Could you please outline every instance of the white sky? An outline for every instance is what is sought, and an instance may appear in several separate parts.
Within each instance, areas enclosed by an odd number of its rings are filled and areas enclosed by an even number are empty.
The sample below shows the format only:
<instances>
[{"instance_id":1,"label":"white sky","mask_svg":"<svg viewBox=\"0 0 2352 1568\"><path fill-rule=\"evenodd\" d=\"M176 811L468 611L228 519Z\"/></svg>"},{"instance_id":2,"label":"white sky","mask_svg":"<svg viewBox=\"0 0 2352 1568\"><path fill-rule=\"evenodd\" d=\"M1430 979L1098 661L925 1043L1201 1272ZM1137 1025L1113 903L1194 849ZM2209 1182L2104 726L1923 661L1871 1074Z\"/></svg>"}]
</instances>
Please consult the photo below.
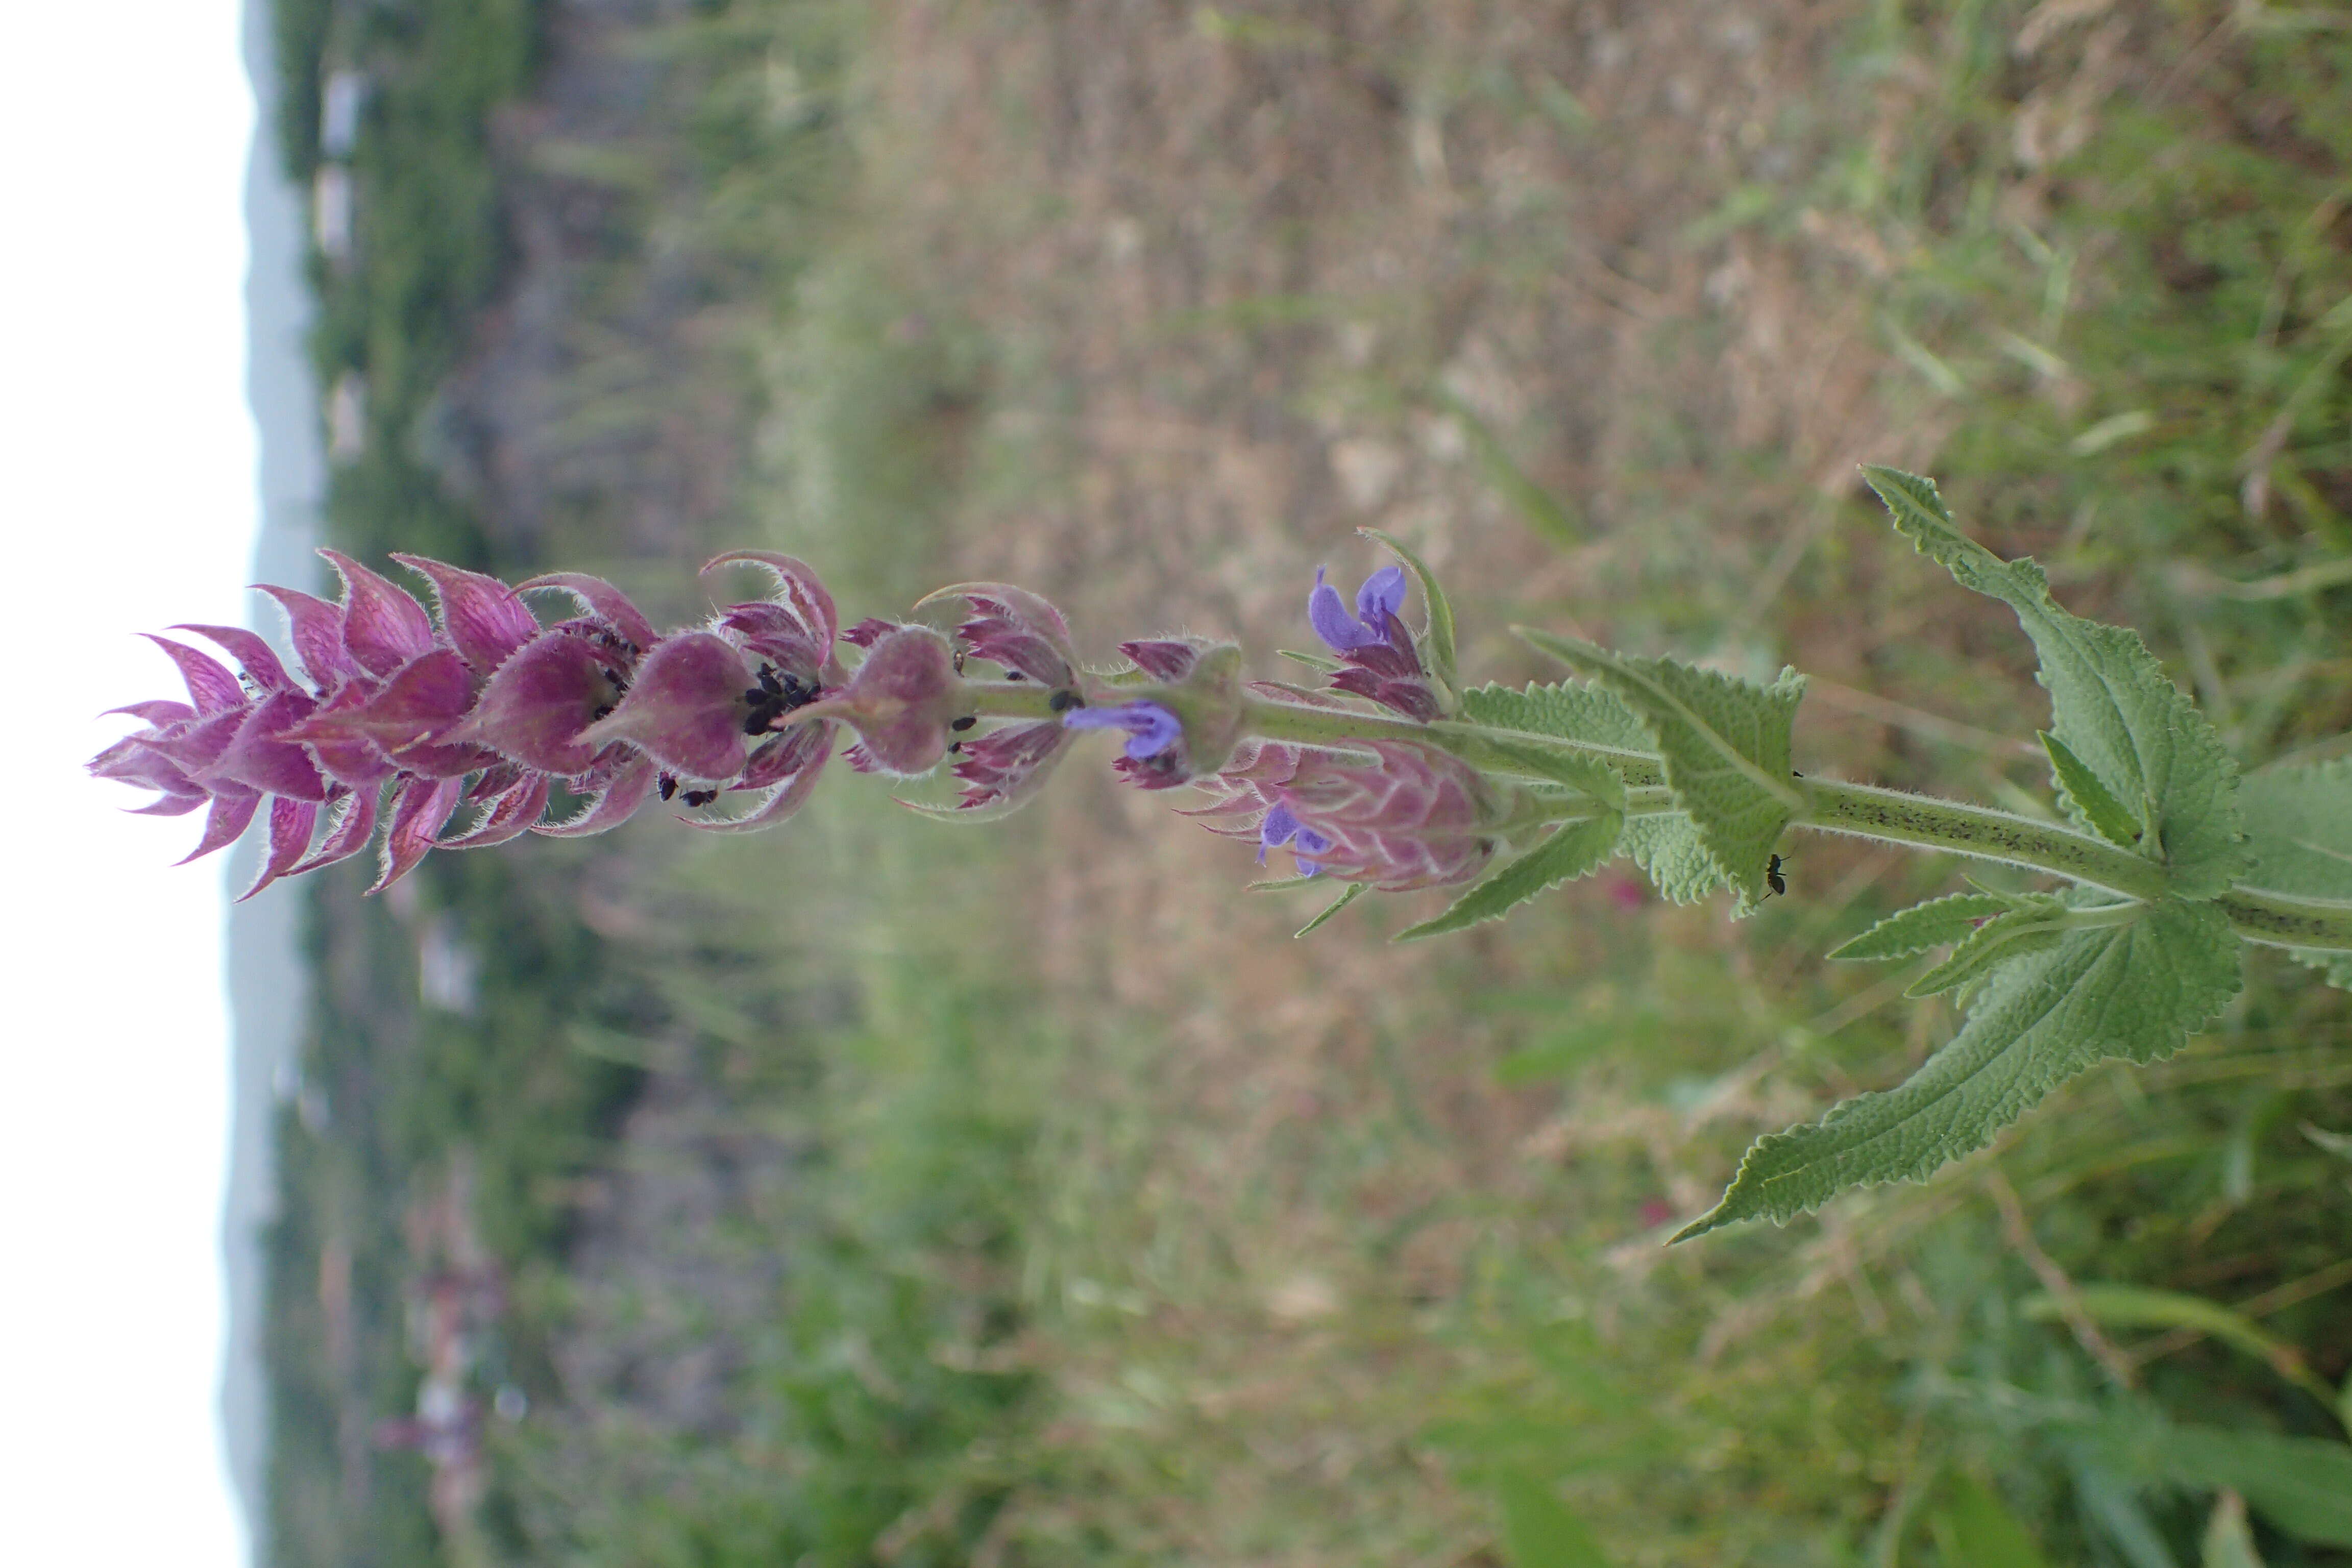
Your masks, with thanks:
<instances>
[{"instance_id":1,"label":"white sky","mask_svg":"<svg viewBox=\"0 0 2352 1568\"><path fill-rule=\"evenodd\" d=\"M221 908L226 856L175 869L201 821L122 816L129 791L89 780L79 764L129 725L94 715L123 700L183 695L163 656L131 634L188 621L236 622L257 518L256 439L245 405L241 183L254 115L238 53L236 0L68 1L10 6L0 72L0 557L10 667L0 781L5 897L0 900L0 1028L6 1068L0 1155L0 1343L7 1347L0 1447L0 1553L19 1563L233 1565L246 1555L216 1423L226 1304L218 1238L229 1121Z\"/></svg>"}]
</instances>

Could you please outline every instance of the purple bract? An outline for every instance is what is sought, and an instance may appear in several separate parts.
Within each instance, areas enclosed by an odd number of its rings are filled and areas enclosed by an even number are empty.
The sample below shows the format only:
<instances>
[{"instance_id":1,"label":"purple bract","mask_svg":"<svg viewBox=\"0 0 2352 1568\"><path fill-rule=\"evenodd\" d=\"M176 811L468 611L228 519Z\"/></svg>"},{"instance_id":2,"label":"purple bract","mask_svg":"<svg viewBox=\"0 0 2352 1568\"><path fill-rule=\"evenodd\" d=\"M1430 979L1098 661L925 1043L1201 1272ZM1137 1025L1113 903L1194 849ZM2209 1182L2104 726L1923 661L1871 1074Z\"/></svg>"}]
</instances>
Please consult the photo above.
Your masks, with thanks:
<instances>
[{"instance_id":1,"label":"purple bract","mask_svg":"<svg viewBox=\"0 0 2352 1568\"><path fill-rule=\"evenodd\" d=\"M1454 884L1473 879L1491 861L1517 800L1460 760L1420 743L1382 741L1336 751L1255 742L1242 748L1224 770L1200 782L1215 799L1194 813L1214 832L1255 838L1264 848L1288 844L1306 875L1326 873L1390 892Z\"/></svg>"}]
</instances>

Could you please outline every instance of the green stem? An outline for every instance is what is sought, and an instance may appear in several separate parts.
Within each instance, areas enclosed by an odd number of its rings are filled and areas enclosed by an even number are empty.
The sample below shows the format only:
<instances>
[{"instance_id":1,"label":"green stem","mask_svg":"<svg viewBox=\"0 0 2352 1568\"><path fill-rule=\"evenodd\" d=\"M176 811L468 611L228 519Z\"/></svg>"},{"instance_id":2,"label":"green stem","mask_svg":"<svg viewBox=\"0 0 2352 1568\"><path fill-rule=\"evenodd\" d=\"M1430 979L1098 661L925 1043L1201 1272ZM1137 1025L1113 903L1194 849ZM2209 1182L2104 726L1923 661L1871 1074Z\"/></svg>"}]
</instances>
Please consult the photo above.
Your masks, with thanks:
<instances>
[{"instance_id":1,"label":"green stem","mask_svg":"<svg viewBox=\"0 0 2352 1568\"><path fill-rule=\"evenodd\" d=\"M1807 805L1793 826L1931 848L2051 873L2144 901L2162 897L2167 890L2164 868L2140 855L2062 826L1983 807L1871 786L1813 779L1795 780Z\"/></svg>"},{"instance_id":2,"label":"green stem","mask_svg":"<svg viewBox=\"0 0 2352 1568\"><path fill-rule=\"evenodd\" d=\"M1539 786L1528 793L1528 804L1500 827L1506 834L1535 825L1591 820L1598 814L1595 800L1580 792L1558 786ZM1629 789L1620 815L1628 820L1644 816L1682 815L1682 807L1672 799L1671 792L1661 786Z\"/></svg>"},{"instance_id":3,"label":"green stem","mask_svg":"<svg viewBox=\"0 0 2352 1568\"><path fill-rule=\"evenodd\" d=\"M1962 803L1865 785L1801 777L1792 781L1805 805L1790 826L1957 854L2046 873L2146 903L2169 892L2164 867L2140 854L2058 824ZM1424 723L1352 710L1250 699L1244 704L1244 729L1268 738L1318 746L1385 739L1433 744L1482 769L1523 775L1526 764L1510 754L1533 749L1599 761L1619 771L1629 789L1629 816L1674 810L1659 756L1453 720ZM2303 899L2252 888L2236 888L2216 900L2242 939L2273 946L2352 951L2352 903ZM1579 810L1570 797L1561 797L1564 809Z\"/></svg>"},{"instance_id":4,"label":"green stem","mask_svg":"<svg viewBox=\"0 0 2352 1568\"><path fill-rule=\"evenodd\" d=\"M968 712L978 717L1042 720L1055 717L1059 710L1051 706L1055 689L1034 682L1002 680L966 680L962 689L971 704Z\"/></svg>"},{"instance_id":5,"label":"green stem","mask_svg":"<svg viewBox=\"0 0 2352 1568\"><path fill-rule=\"evenodd\" d=\"M2216 900L2242 939L2265 945L2340 951L2352 950L2352 903L2295 898L2252 888L2237 887L2225 893Z\"/></svg>"},{"instance_id":6,"label":"green stem","mask_svg":"<svg viewBox=\"0 0 2352 1568\"><path fill-rule=\"evenodd\" d=\"M1245 700L1243 721L1244 731L1276 740L1312 745L1344 745L1350 742L1387 740L1433 745L1481 769L1514 773L1525 771L1509 754L1512 749L1540 751L1599 761L1616 770L1630 787L1659 786L1665 783L1661 760L1654 754L1579 742L1554 736L1447 720L1427 723L1349 709L1328 708L1252 698Z\"/></svg>"}]
</instances>

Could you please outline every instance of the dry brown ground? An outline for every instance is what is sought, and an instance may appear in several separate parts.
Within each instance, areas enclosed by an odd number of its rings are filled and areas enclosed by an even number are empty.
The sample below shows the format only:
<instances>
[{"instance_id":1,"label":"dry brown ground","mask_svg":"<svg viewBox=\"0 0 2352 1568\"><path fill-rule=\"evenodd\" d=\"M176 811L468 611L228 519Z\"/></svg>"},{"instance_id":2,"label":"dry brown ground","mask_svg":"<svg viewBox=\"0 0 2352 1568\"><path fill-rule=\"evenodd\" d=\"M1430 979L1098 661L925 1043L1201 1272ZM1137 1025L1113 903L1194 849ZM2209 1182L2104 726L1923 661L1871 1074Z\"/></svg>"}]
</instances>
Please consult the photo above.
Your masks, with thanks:
<instances>
[{"instance_id":1,"label":"dry brown ground","mask_svg":"<svg viewBox=\"0 0 2352 1568\"><path fill-rule=\"evenodd\" d=\"M878 29L873 222L897 262L1012 349L982 440L1024 477L981 489L958 521L958 569L1037 585L1067 608L1089 649L1175 627L1237 637L1259 656L1306 641L1302 601L1318 563L1349 580L1373 564L1353 527L1391 530L1446 574L1465 623L1465 664L1507 679L1538 673L1503 628L1527 618L1661 652L1679 632L1736 667L1794 660L1853 683L1878 637L1813 597L1831 584L1807 565L1861 459L1924 464L1937 437L1893 393L1867 286L1889 263L1874 237L1822 216L1789 241L1694 234L1743 182L1790 180L1829 126L1891 126L1902 113L1900 84L1828 105L1832 48L1859 5L1305 4L1238 12L1108 0L1049 7L892 5ZM1058 783L1048 862L1025 916L1064 1013L1101 1040L1064 1088L1114 1127L1095 1139L1073 1114L1068 1170L1119 1177L1148 1314L1055 1364L1076 1410L1105 1409L1139 1364L1167 1370L1187 1441L1223 1455L1211 1521L1173 1488L1158 1523L1174 1550L1231 1552L1303 1487L1337 1517L1454 1521L1422 1547L1441 1559L1483 1531L1483 1512L1413 1448L1433 1388L1480 1372L1413 1329L1416 1310L1463 1298L1465 1267L1496 1229L1456 1202L1479 1194L1507 1208L1586 1152L1649 1160L1669 1204L1691 1213L1724 1173L1688 1142L1709 1118L1740 1128L1798 1115L1803 1101L1737 1086L1693 1116L1604 1092L1561 1119L1556 1095L1496 1088L1490 1025L1458 1006L1459 987L1575 973L1580 929L1622 917L1592 888L1562 896L1567 916L1445 952L1383 946L1393 907L1297 944L1298 895L1239 900L1247 856L1167 817L1163 802L1087 778ZM1450 398L1467 407L1588 531L1572 548L1539 535L1499 498ZM1672 944L1746 975L1788 959L1748 955L1717 909L1660 915ZM1808 858L1807 880L1849 898L1884 864L1831 849ZM1865 770L1884 731L1832 715L1811 743ZM1865 591L1876 542L1843 549L1844 593ZM1359 1161L1349 1151L1402 1117L1420 1130ZM1110 1044L1140 1025L1149 1052Z\"/></svg>"}]
</instances>

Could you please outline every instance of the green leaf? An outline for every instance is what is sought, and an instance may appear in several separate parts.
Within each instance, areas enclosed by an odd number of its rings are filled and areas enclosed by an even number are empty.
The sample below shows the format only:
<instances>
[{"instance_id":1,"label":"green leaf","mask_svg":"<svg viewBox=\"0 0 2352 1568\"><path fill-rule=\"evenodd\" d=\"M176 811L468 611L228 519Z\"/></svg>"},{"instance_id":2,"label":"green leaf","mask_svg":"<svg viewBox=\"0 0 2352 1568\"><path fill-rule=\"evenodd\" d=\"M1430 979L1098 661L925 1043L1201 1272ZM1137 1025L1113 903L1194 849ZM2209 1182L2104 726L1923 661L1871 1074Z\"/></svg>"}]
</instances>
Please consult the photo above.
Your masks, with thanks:
<instances>
[{"instance_id":1,"label":"green leaf","mask_svg":"<svg viewBox=\"0 0 2352 1568\"><path fill-rule=\"evenodd\" d=\"M1611 1561L1587 1526L1554 1497L1549 1489L1528 1472L1513 1469L1499 1474L1496 1488L1502 1520L1503 1542L1512 1568L1610 1568Z\"/></svg>"},{"instance_id":2,"label":"green leaf","mask_svg":"<svg viewBox=\"0 0 2352 1568\"><path fill-rule=\"evenodd\" d=\"M2105 1327L2183 1329L2208 1335L2263 1363L2332 1409L2336 1392L2310 1372L2299 1348L2263 1331L2242 1314L2206 1299L2183 1293L2120 1284L2088 1283L2075 1287L2075 1304L2093 1321ZM2037 1293L2022 1301L2021 1310L2029 1320L2047 1322L2065 1321L2068 1309L2052 1296Z\"/></svg>"},{"instance_id":3,"label":"green leaf","mask_svg":"<svg viewBox=\"0 0 2352 1568\"><path fill-rule=\"evenodd\" d=\"M2085 821L2112 842L2126 848L2137 847L2144 836L2144 826L2118 803L2093 772L2056 737L2048 731L2040 731L2038 736L2051 758L2063 805L2069 814Z\"/></svg>"},{"instance_id":4,"label":"green leaf","mask_svg":"<svg viewBox=\"0 0 2352 1568\"><path fill-rule=\"evenodd\" d=\"M1587 875L1613 854L1624 820L1613 811L1591 819L1563 824L1542 842L1473 888L1441 915L1400 931L1394 941L1413 941L1455 931L1504 916L1512 909L1562 882Z\"/></svg>"},{"instance_id":5,"label":"green leaf","mask_svg":"<svg viewBox=\"0 0 2352 1568\"><path fill-rule=\"evenodd\" d=\"M1604 805L1622 811L1624 804L1624 781L1612 768L1596 758L1489 739L1488 747L1509 762L1525 776L1545 779L1569 785Z\"/></svg>"},{"instance_id":6,"label":"green leaf","mask_svg":"<svg viewBox=\"0 0 2352 1568\"><path fill-rule=\"evenodd\" d=\"M2244 1500L2236 1491L2225 1490L2220 1494L2201 1541L2200 1568L2264 1568L2247 1520Z\"/></svg>"},{"instance_id":7,"label":"green leaf","mask_svg":"<svg viewBox=\"0 0 2352 1568\"><path fill-rule=\"evenodd\" d=\"M1723 1200L1674 1239L1685 1239L1738 1220L1767 1217L1781 1223L1853 1186L1923 1179L1945 1163L1980 1148L2058 1084L2108 1057L2145 1063L2169 1055L2213 1016L2240 985L2238 943L2225 916L2211 904L2170 900L2148 907L2133 923L2070 930L2053 948L2018 957L1991 972L1960 1032L1896 1089L1858 1096L1833 1108L1822 1120L1764 1137L1750 1148Z\"/></svg>"},{"instance_id":8,"label":"green leaf","mask_svg":"<svg viewBox=\"0 0 2352 1568\"><path fill-rule=\"evenodd\" d=\"M2249 866L2242 879L2245 884L2293 896L2352 900L2352 759L2322 763L2263 768L2242 778L2239 795L2247 818ZM2352 990L2352 952L2297 948L2292 956L2319 972L2336 988Z\"/></svg>"},{"instance_id":9,"label":"green leaf","mask_svg":"<svg viewBox=\"0 0 2352 1568\"><path fill-rule=\"evenodd\" d=\"M1418 643L1429 668L1436 674L1446 693L1459 690L1454 621L1450 604L1433 573L1414 554L1385 531L1364 527L1357 531L1381 543L1405 565L1419 584L1426 611L1426 626Z\"/></svg>"},{"instance_id":10,"label":"green leaf","mask_svg":"<svg viewBox=\"0 0 2352 1568\"><path fill-rule=\"evenodd\" d=\"M1491 683L1463 692L1463 715L1478 724L1551 736L1618 750L1646 753L1654 751L1651 737L1633 710L1604 687L1574 680L1548 685L1533 684L1519 689Z\"/></svg>"},{"instance_id":11,"label":"green leaf","mask_svg":"<svg viewBox=\"0 0 2352 1568\"><path fill-rule=\"evenodd\" d=\"M1677 905L1694 904L1734 885L1722 873L1687 817L1676 816L1644 816L1628 821L1620 846L1631 855L1662 897Z\"/></svg>"},{"instance_id":12,"label":"green leaf","mask_svg":"<svg viewBox=\"0 0 2352 1568\"><path fill-rule=\"evenodd\" d=\"M2078 1458L2072 1467L2074 1493L2083 1513L2132 1568L2179 1568L2165 1539L2130 1484Z\"/></svg>"},{"instance_id":13,"label":"green leaf","mask_svg":"<svg viewBox=\"0 0 2352 1568\"><path fill-rule=\"evenodd\" d=\"M2255 887L2294 896L2352 900L2352 758L2316 764L2260 769L2241 781L2240 798L2247 817L2249 865L2242 880Z\"/></svg>"},{"instance_id":14,"label":"green leaf","mask_svg":"<svg viewBox=\"0 0 2352 1568\"><path fill-rule=\"evenodd\" d=\"M1834 961L1864 961L1897 959L1965 940L1982 921L2002 913L2011 907L2005 900L1990 894L1965 893L1932 900L1891 915L1825 955Z\"/></svg>"},{"instance_id":15,"label":"green leaf","mask_svg":"<svg viewBox=\"0 0 2352 1568\"><path fill-rule=\"evenodd\" d=\"M1888 468L1867 466L1864 476L1887 507L1896 526L1920 552L1946 567L1962 585L2009 604L2040 652L2039 679L2051 695L2053 733L2116 801L2151 803L2156 843L2170 870L2173 890L2185 899L2210 899L2229 889L2243 864L2242 821L2235 794L2235 768L2208 721L2169 680L2135 632L2076 617L2054 604L2043 571L2029 558L2006 563L1958 531L1932 480Z\"/></svg>"},{"instance_id":16,"label":"green leaf","mask_svg":"<svg viewBox=\"0 0 2352 1568\"><path fill-rule=\"evenodd\" d=\"M1320 673L1328 674L1337 673L1345 668L1339 661L1318 655L1285 648L1276 650L1278 655Z\"/></svg>"},{"instance_id":17,"label":"green leaf","mask_svg":"<svg viewBox=\"0 0 2352 1568\"><path fill-rule=\"evenodd\" d=\"M1365 884L1357 883L1350 885L1328 905L1295 933L1295 938L1304 938L1319 928L1362 894L1365 889Z\"/></svg>"},{"instance_id":18,"label":"green leaf","mask_svg":"<svg viewBox=\"0 0 2352 1568\"><path fill-rule=\"evenodd\" d=\"M2145 1479L2237 1491L2275 1528L2302 1540L2352 1548L2352 1444L2203 1426L2176 1426L2142 1415L2105 1418L2087 1426L2084 1435L2108 1463Z\"/></svg>"},{"instance_id":19,"label":"green leaf","mask_svg":"<svg viewBox=\"0 0 2352 1568\"><path fill-rule=\"evenodd\" d=\"M2053 898L2048 909L2040 910L2008 910L1972 930L1944 962L1913 982L1904 992L1907 999L1918 1000L1959 987L1990 972L1994 966L2055 946L2065 932L2064 911Z\"/></svg>"},{"instance_id":20,"label":"green leaf","mask_svg":"<svg viewBox=\"0 0 2352 1568\"><path fill-rule=\"evenodd\" d=\"M1464 717L1484 725L1552 736L1643 755L1654 755L1652 738L1631 710L1606 688L1574 680L1517 689L1491 684L1464 692ZM1693 904L1731 885L1718 871L1687 818L1677 816L1645 816L1627 821L1619 847L1632 856L1662 896L1677 904Z\"/></svg>"},{"instance_id":21,"label":"green leaf","mask_svg":"<svg viewBox=\"0 0 2352 1568\"><path fill-rule=\"evenodd\" d=\"M1938 1549L1946 1563L1969 1568L2047 1568L2047 1563L2030 1531L1989 1488L1964 1475L1954 1479L1950 1504L1937 1510L1930 1522Z\"/></svg>"},{"instance_id":22,"label":"green leaf","mask_svg":"<svg viewBox=\"0 0 2352 1568\"><path fill-rule=\"evenodd\" d=\"M1790 782L1790 731L1804 678L1788 669L1769 688L1668 660L1629 658L1576 639L1518 627L1528 642L1606 684L1639 718L1663 757L1667 783L1718 874L1738 893L1743 910L1761 897L1766 862L1803 799Z\"/></svg>"}]
</instances>

